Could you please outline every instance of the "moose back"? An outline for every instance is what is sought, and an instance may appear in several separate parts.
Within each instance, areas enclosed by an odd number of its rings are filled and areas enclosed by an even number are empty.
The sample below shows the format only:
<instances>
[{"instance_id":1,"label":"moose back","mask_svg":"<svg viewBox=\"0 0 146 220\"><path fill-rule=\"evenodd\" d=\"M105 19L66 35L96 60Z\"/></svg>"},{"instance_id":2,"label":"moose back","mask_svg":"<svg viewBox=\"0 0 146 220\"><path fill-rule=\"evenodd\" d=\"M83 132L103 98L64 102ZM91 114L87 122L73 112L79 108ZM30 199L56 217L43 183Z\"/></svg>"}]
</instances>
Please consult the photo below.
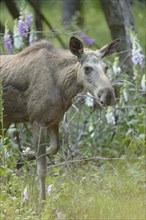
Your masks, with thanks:
<instances>
[{"instance_id":1,"label":"moose back","mask_svg":"<svg viewBox=\"0 0 146 220\"><path fill-rule=\"evenodd\" d=\"M114 91L106 75L107 67L103 60L103 58L113 53L119 45L120 40L118 39L106 45L99 50L95 51L89 49L85 49L81 41L75 37L71 37L69 43L69 50L62 50L57 48L47 41L42 41L35 44L14 55L4 55L0 56L0 78L2 82L3 92L4 117L3 122L3 127L7 130L12 123L26 122L30 122L32 126L33 141L33 145L35 148L37 163L37 170L40 181L40 197L41 201L45 200L46 157L47 135L50 139L50 147L47 152L50 155L56 154L59 149L59 123L68 109L72 104L72 99L84 89L93 95L98 103L101 105L106 106L113 104L115 100L115 96Z\"/></svg>"}]
</instances>

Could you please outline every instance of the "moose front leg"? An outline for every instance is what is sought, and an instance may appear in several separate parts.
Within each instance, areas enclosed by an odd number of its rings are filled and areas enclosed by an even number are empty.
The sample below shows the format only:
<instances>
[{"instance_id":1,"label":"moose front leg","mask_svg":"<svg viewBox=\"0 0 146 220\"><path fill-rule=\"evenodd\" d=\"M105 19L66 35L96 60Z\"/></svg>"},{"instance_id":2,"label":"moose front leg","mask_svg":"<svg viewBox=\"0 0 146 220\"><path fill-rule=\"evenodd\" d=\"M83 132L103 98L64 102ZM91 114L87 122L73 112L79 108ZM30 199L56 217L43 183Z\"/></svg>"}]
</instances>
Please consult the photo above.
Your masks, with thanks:
<instances>
[{"instance_id":1,"label":"moose front leg","mask_svg":"<svg viewBox=\"0 0 146 220\"><path fill-rule=\"evenodd\" d=\"M46 174L46 155L53 155L57 153L59 149L59 126L58 124L49 128L41 127L38 123L34 122L32 126L33 136L33 143L36 151L37 167L37 171L40 181L40 198L42 206L43 206L43 201L46 200L45 184ZM49 134L50 142L50 146L46 153L47 137Z\"/></svg>"},{"instance_id":2,"label":"moose front leg","mask_svg":"<svg viewBox=\"0 0 146 220\"><path fill-rule=\"evenodd\" d=\"M37 170L38 176L40 180L40 198L41 204L43 207L44 200L46 200L45 184L46 174L46 156L46 152L47 134L47 128L43 127L41 127L38 123L34 122L32 126L33 138L33 144L35 148L36 154L37 166Z\"/></svg>"}]
</instances>

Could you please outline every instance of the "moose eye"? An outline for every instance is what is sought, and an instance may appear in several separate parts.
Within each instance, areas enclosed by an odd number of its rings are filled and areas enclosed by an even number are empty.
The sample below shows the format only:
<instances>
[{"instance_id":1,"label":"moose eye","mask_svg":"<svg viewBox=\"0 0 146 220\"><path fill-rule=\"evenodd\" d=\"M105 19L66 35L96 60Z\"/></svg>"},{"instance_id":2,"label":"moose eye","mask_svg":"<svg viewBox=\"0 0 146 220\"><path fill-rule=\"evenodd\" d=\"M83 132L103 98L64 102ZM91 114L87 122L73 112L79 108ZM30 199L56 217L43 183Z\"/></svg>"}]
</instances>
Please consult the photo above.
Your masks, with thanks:
<instances>
[{"instance_id":1,"label":"moose eye","mask_svg":"<svg viewBox=\"0 0 146 220\"><path fill-rule=\"evenodd\" d=\"M93 69L91 68L93 67L88 67L88 66L84 68L85 74L87 74L87 75L91 73Z\"/></svg>"}]
</instances>

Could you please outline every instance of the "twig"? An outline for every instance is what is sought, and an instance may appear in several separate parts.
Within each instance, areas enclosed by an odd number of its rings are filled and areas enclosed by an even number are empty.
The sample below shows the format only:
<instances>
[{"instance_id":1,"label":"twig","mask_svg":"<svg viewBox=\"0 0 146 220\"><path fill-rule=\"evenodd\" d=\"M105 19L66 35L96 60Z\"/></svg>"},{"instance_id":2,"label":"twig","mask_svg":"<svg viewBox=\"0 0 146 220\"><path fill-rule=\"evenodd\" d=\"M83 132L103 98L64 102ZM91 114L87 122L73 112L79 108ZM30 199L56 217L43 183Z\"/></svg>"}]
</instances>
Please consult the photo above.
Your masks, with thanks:
<instances>
[{"instance_id":1,"label":"twig","mask_svg":"<svg viewBox=\"0 0 146 220\"><path fill-rule=\"evenodd\" d=\"M72 106L76 111L72 117L69 121L66 127L68 130L68 128L70 124L74 118L79 112L79 110L73 103Z\"/></svg>"},{"instance_id":2,"label":"twig","mask_svg":"<svg viewBox=\"0 0 146 220\"><path fill-rule=\"evenodd\" d=\"M55 165L51 165L51 167L49 164L49 168L51 168L65 165L73 163L78 163L86 161L99 160L105 160L103 161L114 160L112 161L117 160L125 160L128 158L109 158L95 157L90 157L92 158L79 159L71 160L60 163Z\"/></svg>"}]
</instances>

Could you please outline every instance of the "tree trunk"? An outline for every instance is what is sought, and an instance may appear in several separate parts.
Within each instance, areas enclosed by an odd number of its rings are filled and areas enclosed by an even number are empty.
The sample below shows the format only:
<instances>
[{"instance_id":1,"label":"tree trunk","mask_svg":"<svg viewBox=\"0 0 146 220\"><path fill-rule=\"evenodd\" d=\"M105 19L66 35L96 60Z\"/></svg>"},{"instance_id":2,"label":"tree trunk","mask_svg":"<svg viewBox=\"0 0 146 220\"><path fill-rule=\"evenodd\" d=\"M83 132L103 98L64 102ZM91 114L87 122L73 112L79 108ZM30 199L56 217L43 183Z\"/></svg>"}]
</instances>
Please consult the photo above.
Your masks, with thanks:
<instances>
[{"instance_id":1,"label":"tree trunk","mask_svg":"<svg viewBox=\"0 0 146 220\"><path fill-rule=\"evenodd\" d=\"M42 39L43 37L43 32L42 34L43 29L42 24L42 20L40 14L35 11L35 21L36 31L38 31L37 34L37 39ZM39 9L41 8L41 1L36 0L32 0L33 4Z\"/></svg>"},{"instance_id":2,"label":"tree trunk","mask_svg":"<svg viewBox=\"0 0 146 220\"><path fill-rule=\"evenodd\" d=\"M14 19L18 18L20 14L19 15L19 11L14 1L15 0L3 0L5 3L10 13Z\"/></svg>"},{"instance_id":3,"label":"tree trunk","mask_svg":"<svg viewBox=\"0 0 146 220\"><path fill-rule=\"evenodd\" d=\"M5 27L4 26L0 21L0 33L4 33L5 31Z\"/></svg>"},{"instance_id":4,"label":"tree trunk","mask_svg":"<svg viewBox=\"0 0 146 220\"><path fill-rule=\"evenodd\" d=\"M68 26L67 27L72 25L72 21L74 20L72 20L74 16L78 16L76 18L76 24L78 25L82 25L83 23L83 17L81 16L82 4L83 0L63 0L63 22L64 26Z\"/></svg>"},{"instance_id":5,"label":"tree trunk","mask_svg":"<svg viewBox=\"0 0 146 220\"><path fill-rule=\"evenodd\" d=\"M100 3L104 12L108 25L110 29L111 33L113 39L119 38L121 39L121 43L119 48L118 51L122 51L124 52L120 54L120 61L122 69L123 69L127 72L132 72L132 64L130 54L131 54L131 50L132 45L130 37L130 29L132 26L135 31L136 27L132 9L132 6L130 0L100 0Z\"/></svg>"}]
</instances>

